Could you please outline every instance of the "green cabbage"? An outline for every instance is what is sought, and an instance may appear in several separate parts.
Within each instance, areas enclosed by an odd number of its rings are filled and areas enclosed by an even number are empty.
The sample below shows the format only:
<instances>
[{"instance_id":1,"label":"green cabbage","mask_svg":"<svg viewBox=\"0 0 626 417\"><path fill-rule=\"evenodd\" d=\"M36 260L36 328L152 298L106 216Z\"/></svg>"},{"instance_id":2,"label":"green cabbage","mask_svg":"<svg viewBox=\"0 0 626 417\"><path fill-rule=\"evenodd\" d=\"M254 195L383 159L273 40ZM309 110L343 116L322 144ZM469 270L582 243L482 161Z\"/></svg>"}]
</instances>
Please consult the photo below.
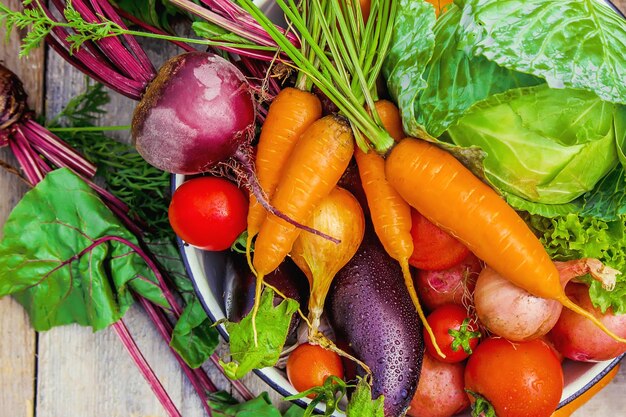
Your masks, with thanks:
<instances>
[{"instance_id":1,"label":"green cabbage","mask_svg":"<svg viewBox=\"0 0 626 417\"><path fill-rule=\"evenodd\" d=\"M615 130L614 116L621 106L600 100L594 93L582 90L566 89L551 89L545 84L532 87L512 89L500 94L496 94L471 106L457 122L448 128L448 136L454 144L464 147L478 146L485 152L484 171L489 181L499 189L534 202L553 204L567 203L591 190L618 162L616 138L625 134Z\"/></svg>"}]
</instances>

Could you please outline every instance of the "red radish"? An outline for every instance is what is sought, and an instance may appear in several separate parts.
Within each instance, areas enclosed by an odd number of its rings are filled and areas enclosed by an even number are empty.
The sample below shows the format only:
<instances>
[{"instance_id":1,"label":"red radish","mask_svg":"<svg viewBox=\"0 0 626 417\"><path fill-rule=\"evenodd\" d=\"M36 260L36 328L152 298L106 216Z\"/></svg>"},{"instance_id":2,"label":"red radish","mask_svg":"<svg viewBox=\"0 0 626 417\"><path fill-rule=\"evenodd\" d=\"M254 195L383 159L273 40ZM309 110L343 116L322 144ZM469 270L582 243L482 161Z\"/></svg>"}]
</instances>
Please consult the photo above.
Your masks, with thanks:
<instances>
[{"instance_id":1,"label":"red radish","mask_svg":"<svg viewBox=\"0 0 626 417\"><path fill-rule=\"evenodd\" d=\"M562 304L558 301L535 296L511 283L488 266L479 275L474 293L474 304L479 320L490 332L513 341L521 341L534 339L547 334L557 321L562 310ZM588 274L602 283L608 288L615 284L616 275L619 271L606 267L598 260L589 258L565 262L554 262L560 275L561 283L564 287L571 279Z\"/></svg>"},{"instance_id":2,"label":"red radish","mask_svg":"<svg viewBox=\"0 0 626 417\"><path fill-rule=\"evenodd\" d=\"M429 354L425 352L422 365L421 373L416 392L411 401L407 415L411 417L449 417L460 412L469 407L470 403L464 388L464 363L444 363L434 358Z\"/></svg>"},{"instance_id":3,"label":"red radish","mask_svg":"<svg viewBox=\"0 0 626 417\"><path fill-rule=\"evenodd\" d=\"M415 279L415 286L421 301L426 308L431 311L442 305L451 304L463 305L468 303L472 303L471 299L475 286L476 280L483 267L480 260L471 252L461 262L447 269L433 271L423 270L418 270Z\"/></svg>"},{"instance_id":4,"label":"red radish","mask_svg":"<svg viewBox=\"0 0 626 417\"><path fill-rule=\"evenodd\" d=\"M411 210L411 234L413 238L414 245L414 249L409 261L411 265L419 269L428 270L438 270L450 268L465 258L471 252L468 248L456 238L439 227L429 220L418 211L413 208Z\"/></svg>"},{"instance_id":5,"label":"red radish","mask_svg":"<svg viewBox=\"0 0 626 417\"><path fill-rule=\"evenodd\" d=\"M612 359L626 352L626 344L618 342L608 336L594 325L591 321L568 310L563 310L555 325L549 334L550 339L557 350L567 358L578 361L593 362ZM607 327L622 337L626 337L626 315L614 315L610 308L604 314L598 309L594 307L590 299L588 287L581 284L572 283L567 286L565 290L568 297L602 321Z\"/></svg>"}]
</instances>

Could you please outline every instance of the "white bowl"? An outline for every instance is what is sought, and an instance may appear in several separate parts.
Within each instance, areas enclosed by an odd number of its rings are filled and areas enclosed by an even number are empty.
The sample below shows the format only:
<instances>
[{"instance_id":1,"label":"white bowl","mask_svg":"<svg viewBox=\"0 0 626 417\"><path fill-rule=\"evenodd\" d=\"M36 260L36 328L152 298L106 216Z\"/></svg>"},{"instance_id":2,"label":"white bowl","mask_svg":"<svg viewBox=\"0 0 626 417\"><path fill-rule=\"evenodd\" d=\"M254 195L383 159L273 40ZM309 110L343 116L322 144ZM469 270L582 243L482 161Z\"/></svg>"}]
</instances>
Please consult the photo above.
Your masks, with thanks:
<instances>
[{"instance_id":1,"label":"white bowl","mask_svg":"<svg viewBox=\"0 0 626 417\"><path fill-rule=\"evenodd\" d=\"M227 272L227 256L221 252L207 252L188 245L179 240L180 249L187 270L202 304L208 315L213 322L226 318L224 294L225 290L224 285ZM622 356L612 360L595 363L586 363L570 361L564 361L564 372L565 384L559 408L572 401L594 385L620 362ZM282 371L272 367L261 369L254 371L261 378L273 389L285 397L298 393L291 385ZM184 176L178 175L173 177L173 189L182 184ZM224 339L229 340L228 334L222 324L217 328ZM300 405L306 406L309 399L296 401ZM343 415L336 412L338 416Z\"/></svg>"},{"instance_id":2,"label":"white bowl","mask_svg":"<svg viewBox=\"0 0 626 417\"><path fill-rule=\"evenodd\" d=\"M187 270L202 304L211 320L216 321L226 318L224 296L224 277L226 273L226 254L206 252L185 244L179 240L180 249ZM572 401L596 384L621 361L623 355L612 360L595 363L585 363L566 360L563 365L565 384L559 407L560 408ZM272 367L253 371L273 389L285 397L298 393L290 384L284 372ZM280 10L273 1L266 0L257 0L256 3L261 5L269 16L277 21L281 19ZM181 185L184 180L184 176L175 174L172 178L172 188L174 189ZM227 342L230 338L223 325L219 325L218 330ZM306 406L310 400L306 399L294 401L302 406ZM620 15L625 16L608 0L607 1ZM459 417L469 417L469 414L464 414ZM341 412L333 415L342 416ZM324 411L322 406L318 411Z\"/></svg>"}]
</instances>

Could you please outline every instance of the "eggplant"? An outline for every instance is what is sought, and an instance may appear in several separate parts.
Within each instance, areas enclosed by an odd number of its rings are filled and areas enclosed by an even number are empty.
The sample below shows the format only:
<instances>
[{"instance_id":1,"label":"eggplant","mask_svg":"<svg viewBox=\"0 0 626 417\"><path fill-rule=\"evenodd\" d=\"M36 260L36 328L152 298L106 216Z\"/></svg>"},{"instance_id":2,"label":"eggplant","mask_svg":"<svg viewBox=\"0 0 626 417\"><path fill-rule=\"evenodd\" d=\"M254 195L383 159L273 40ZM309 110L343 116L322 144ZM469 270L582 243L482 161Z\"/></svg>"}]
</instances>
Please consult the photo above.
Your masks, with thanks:
<instances>
[{"instance_id":1,"label":"eggplant","mask_svg":"<svg viewBox=\"0 0 626 417\"><path fill-rule=\"evenodd\" d=\"M224 287L224 301L227 319L233 322L238 322L251 311L254 303L256 277L249 268L245 256L232 254L232 273L226 274L226 279ZM309 287L307 278L290 258L286 258L276 270L264 277L264 281L281 291L284 295L297 301L305 312L308 301ZM299 323L300 318L299 314L294 314L290 326L289 335L292 336ZM278 305L283 299L276 294L274 304Z\"/></svg>"},{"instance_id":2,"label":"eggplant","mask_svg":"<svg viewBox=\"0 0 626 417\"><path fill-rule=\"evenodd\" d=\"M402 272L398 263L388 255L374 234L370 232L364 240L357 253L337 275L333 283L326 308L331 324L337 335L339 345L348 345L355 356L369 366L373 374L372 394L374 398L384 394L384 411L386 417L396 417L404 415L416 390L419 379L424 351L424 345L421 321L405 287Z\"/></svg>"}]
</instances>

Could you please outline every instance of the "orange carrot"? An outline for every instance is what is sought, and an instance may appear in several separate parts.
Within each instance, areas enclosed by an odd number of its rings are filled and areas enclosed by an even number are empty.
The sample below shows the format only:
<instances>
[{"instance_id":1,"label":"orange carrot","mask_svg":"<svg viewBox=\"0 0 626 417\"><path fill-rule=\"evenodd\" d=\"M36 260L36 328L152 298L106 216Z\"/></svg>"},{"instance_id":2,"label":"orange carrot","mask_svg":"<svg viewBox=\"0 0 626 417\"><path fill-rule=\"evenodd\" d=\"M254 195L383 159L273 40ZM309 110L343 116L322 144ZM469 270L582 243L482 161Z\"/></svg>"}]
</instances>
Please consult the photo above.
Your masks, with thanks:
<instances>
[{"instance_id":1,"label":"orange carrot","mask_svg":"<svg viewBox=\"0 0 626 417\"><path fill-rule=\"evenodd\" d=\"M444 353L440 350L430 326L427 321L417 295L409 267L409 260L414 250L413 239L410 232L412 224L410 207L387 181L385 177L385 161L381 156L371 151L367 154L358 148L355 148L355 156L361 181L367 200L371 215L371 219L376 233L387 253L400 263L406 287L420 318L432 341L439 355L445 357ZM404 136L401 123L401 118L397 107L389 101L381 100L375 103L376 110L384 127L395 140L400 140Z\"/></svg>"},{"instance_id":2,"label":"orange carrot","mask_svg":"<svg viewBox=\"0 0 626 417\"><path fill-rule=\"evenodd\" d=\"M536 296L559 301L564 306L588 318L615 340L626 342L609 330L592 315L574 303L566 296L560 281L559 273L539 241L518 214L492 189L475 176L449 153L430 143L407 137L396 146L386 160L385 168L387 179L404 200L435 224L457 238L488 265L514 284Z\"/></svg>"},{"instance_id":3,"label":"orange carrot","mask_svg":"<svg viewBox=\"0 0 626 417\"><path fill-rule=\"evenodd\" d=\"M284 169L283 174L272 199L272 205L285 215L299 223L306 223L311 214L319 202L330 193L347 167L352 155L354 147L351 129L345 119L331 115L317 120L305 131L291 155ZM273 215L268 215L261 226L256 243L253 264L258 273L264 275L274 270L291 250L293 243L301 230Z\"/></svg>"},{"instance_id":4,"label":"orange carrot","mask_svg":"<svg viewBox=\"0 0 626 417\"><path fill-rule=\"evenodd\" d=\"M260 135L256 153L255 168L259 184L267 196L269 201L274 192L286 161L299 137L313 122L321 117L322 113L321 103L317 96L309 92L295 88L287 87L278 94L271 104ZM266 211L253 195L251 195L247 220L247 240L246 249L249 262L252 239L256 236L266 215Z\"/></svg>"},{"instance_id":5,"label":"orange carrot","mask_svg":"<svg viewBox=\"0 0 626 417\"><path fill-rule=\"evenodd\" d=\"M320 201L332 191L348 165L354 151L354 139L351 128L345 119L334 115L328 115L316 121L301 135L286 164L272 199L272 205L279 211L291 219L302 224L306 223ZM253 327L263 282L263 277L277 268L290 251L301 230L272 214L268 214L259 231L255 245L253 267L257 275L257 282L255 294L255 305L253 309Z\"/></svg>"}]
</instances>

